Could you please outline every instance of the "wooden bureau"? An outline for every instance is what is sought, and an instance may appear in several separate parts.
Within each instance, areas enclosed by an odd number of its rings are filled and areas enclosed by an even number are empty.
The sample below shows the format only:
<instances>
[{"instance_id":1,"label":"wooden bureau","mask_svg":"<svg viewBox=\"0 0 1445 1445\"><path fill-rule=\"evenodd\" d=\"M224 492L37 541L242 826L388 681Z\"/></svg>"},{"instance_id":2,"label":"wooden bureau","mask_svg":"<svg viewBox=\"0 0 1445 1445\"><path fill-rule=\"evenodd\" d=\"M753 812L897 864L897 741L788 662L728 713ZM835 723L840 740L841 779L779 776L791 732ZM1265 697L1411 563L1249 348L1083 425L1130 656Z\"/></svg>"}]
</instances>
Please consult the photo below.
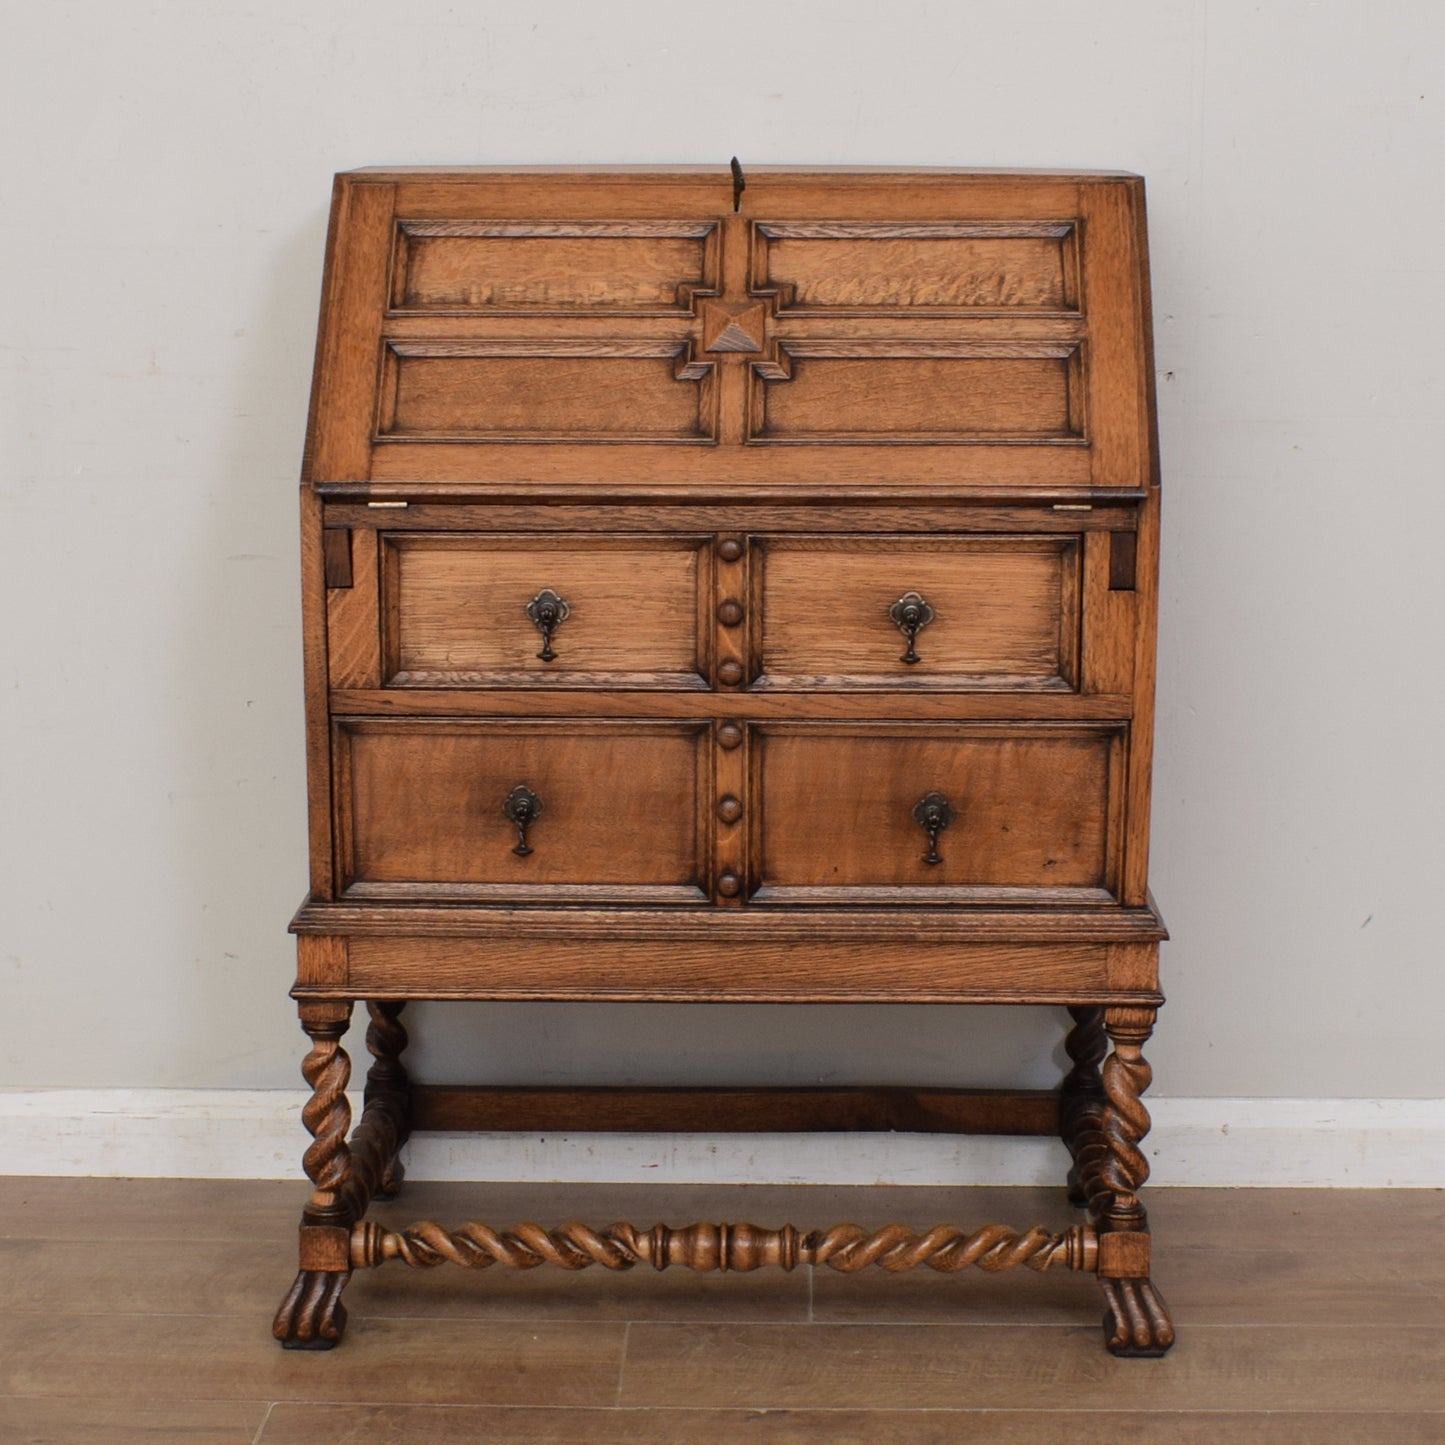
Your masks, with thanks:
<instances>
[{"instance_id":1,"label":"wooden bureau","mask_svg":"<svg viewBox=\"0 0 1445 1445\"><path fill-rule=\"evenodd\" d=\"M302 490L311 889L295 921L310 1144L298 1275L274 1322L284 1345L320 1349L340 1341L349 1272L385 1262L627 1267L1074 1268L1098 1275L1112 1351L1159 1355L1174 1333L1148 1274L1143 1047L1160 1004L1156 955L1165 933L1147 888L1158 492L1142 181L1132 175L734 168L363 170L336 179ZM985 1224L930 1227L539 1224L381 1227L366 1210L401 1183L397 1151L413 1128L881 1129L1060 1134L1074 1159L1067 1186L1085 1221L1060 1233ZM436 1090L408 1080L402 1010L409 999L1025 1003L1068 1009L1070 1071L1057 1091L1007 1094L911 1089ZM369 1010L367 1102L352 1132L343 1037L357 1000Z\"/></svg>"}]
</instances>

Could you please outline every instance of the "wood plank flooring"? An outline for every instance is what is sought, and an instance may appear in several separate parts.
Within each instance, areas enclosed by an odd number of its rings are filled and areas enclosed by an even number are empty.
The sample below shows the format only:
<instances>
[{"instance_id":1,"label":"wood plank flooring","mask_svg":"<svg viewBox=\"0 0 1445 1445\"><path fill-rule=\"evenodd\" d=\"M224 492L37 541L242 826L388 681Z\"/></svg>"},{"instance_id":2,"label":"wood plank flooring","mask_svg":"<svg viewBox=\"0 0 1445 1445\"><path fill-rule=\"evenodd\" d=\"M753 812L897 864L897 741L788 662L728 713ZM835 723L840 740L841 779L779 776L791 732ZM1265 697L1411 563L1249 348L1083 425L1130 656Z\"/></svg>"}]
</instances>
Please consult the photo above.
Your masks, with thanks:
<instances>
[{"instance_id":1,"label":"wood plank flooring","mask_svg":"<svg viewBox=\"0 0 1445 1445\"><path fill-rule=\"evenodd\" d=\"M801 1445L806 1442L1086 1445L1090 1442L1299 1442L1303 1445L1410 1445L1445 1441L1445 1191L1152 1191L1157 1281L1172 1306L1181 1341L1163 1361L1115 1361L1102 1350L1097 1284L1073 1273L841 1275L826 1270L728 1275L385 1268L356 1275L345 1294L352 1318L345 1344L329 1354L284 1353L269 1339L269 1318L294 1270L294 1228L304 1189L288 1182L0 1178L0 1441L76 1445L169 1441L195 1445L439 1445L475 1441ZM1069 1223L1074 1217L1054 1190L452 1185L417 1183L375 1213L390 1222L634 1221L718 1219L811 1227L842 1222Z\"/></svg>"}]
</instances>

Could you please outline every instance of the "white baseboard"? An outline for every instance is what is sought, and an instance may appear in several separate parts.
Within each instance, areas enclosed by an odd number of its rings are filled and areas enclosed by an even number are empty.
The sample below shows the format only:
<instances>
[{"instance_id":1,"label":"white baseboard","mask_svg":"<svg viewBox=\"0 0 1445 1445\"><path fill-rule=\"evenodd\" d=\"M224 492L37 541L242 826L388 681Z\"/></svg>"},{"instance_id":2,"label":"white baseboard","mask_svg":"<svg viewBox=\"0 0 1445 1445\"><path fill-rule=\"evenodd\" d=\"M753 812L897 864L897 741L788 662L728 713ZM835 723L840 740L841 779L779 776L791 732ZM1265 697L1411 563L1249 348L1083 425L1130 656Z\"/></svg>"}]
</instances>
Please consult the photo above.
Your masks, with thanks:
<instances>
[{"instance_id":1,"label":"white baseboard","mask_svg":"<svg viewBox=\"0 0 1445 1445\"><path fill-rule=\"evenodd\" d=\"M413 1139L404 1155L411 1178L479 1181L1019 1185L1056 1183L1067 1165L1062 1146L1053 1140L898 1134L767 1135L431 1134ZM300 1120L303 1091L59 1089L0 1092L0 1173L45 1175L225 1178L296 1178L306 1136ZM1445 1187L1445 1100L1158 1099L1148 1101L1155 1123L1146 1143L1155 1186L1347 1187Z\"/></svg>"}]
</instances>

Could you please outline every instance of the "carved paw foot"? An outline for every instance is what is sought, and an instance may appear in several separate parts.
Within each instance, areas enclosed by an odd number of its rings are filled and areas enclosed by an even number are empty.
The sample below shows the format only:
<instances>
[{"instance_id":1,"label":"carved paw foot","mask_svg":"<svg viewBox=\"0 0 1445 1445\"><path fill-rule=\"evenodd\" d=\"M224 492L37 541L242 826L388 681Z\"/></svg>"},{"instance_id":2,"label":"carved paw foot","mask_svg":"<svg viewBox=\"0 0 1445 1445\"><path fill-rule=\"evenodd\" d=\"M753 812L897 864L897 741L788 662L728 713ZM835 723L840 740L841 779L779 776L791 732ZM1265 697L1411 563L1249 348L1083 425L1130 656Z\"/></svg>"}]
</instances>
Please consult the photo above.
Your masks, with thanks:
<instances>
[{"instance_id":1,"label":"carved paw foot","mask_svg":"<svg viewBox=\"0 0 1445 1445\"><path fill-rule=\"evenodd\" d=\"M339 1298L350 1277L348 1272L301 1270L278 1310L273 1323L273 1335L287 1349L316 1350L331 1349L341 1342L346 1322L346 1311Z\"/></svg>"},{"instance_id":2,"label":"carved paw foot","mask_svg":"<svg viewBox=\"0 0 1445 1445\"><path fill-rule=\"evenodd\" d=\"M1101 1278L1100 1282L1109 1311L1104 1320L1106 1344L1111 1353L1120 1357L1156 1357L1164 1355L1174 1342L1175 1334L1164 1301L1146 1277L1117 1279Z\"/></svg>"}]
</instances>

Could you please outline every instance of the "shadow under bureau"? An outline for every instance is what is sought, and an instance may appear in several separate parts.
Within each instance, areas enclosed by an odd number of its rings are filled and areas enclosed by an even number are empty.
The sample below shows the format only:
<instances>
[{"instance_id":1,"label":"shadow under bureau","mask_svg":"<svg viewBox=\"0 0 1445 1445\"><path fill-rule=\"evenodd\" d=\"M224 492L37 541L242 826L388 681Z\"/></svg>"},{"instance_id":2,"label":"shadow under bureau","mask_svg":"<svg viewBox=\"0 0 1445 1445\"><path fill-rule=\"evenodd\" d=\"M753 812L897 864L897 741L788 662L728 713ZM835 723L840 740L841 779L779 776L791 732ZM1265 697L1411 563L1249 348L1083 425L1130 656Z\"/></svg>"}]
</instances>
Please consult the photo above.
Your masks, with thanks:
<instances>
[{"instance_id":1,"label":"shadow under bureau","mask_svg":"<svg viewBox=\"0 0 1445 1445\"><path fill-rule=\"evenodd\" d=\"M284 1345L320 1349L340 1341L349 1272L383 1263L595 1267L1068 1268L1098 1275L1115 1354L1162 1354L1174 1333L1149 1274L1144 1046L1157 1013L1160 922L1147 888L1158 499L1142 181L1126 175L769 168L362 170L336 179L302 490L311 891L295 920L312 1192L300 1225L300 1271L274 1322ZM398 1232L367 1219L369 1202L400 1187L398 1151L412 1129L895 1129L1062 1135L1081 1222L1059 1233L980 1222L911 1227L420 1223ZM1058 1090L1016 1094L914 1089L435 1089L408 1079L402 1010L413 999L1022 1003L1068 1009L1070 1070ZM366 1103L353 1131L343 1039L357 1001L368 1011Z\"/></svg>"}]
</instances>

